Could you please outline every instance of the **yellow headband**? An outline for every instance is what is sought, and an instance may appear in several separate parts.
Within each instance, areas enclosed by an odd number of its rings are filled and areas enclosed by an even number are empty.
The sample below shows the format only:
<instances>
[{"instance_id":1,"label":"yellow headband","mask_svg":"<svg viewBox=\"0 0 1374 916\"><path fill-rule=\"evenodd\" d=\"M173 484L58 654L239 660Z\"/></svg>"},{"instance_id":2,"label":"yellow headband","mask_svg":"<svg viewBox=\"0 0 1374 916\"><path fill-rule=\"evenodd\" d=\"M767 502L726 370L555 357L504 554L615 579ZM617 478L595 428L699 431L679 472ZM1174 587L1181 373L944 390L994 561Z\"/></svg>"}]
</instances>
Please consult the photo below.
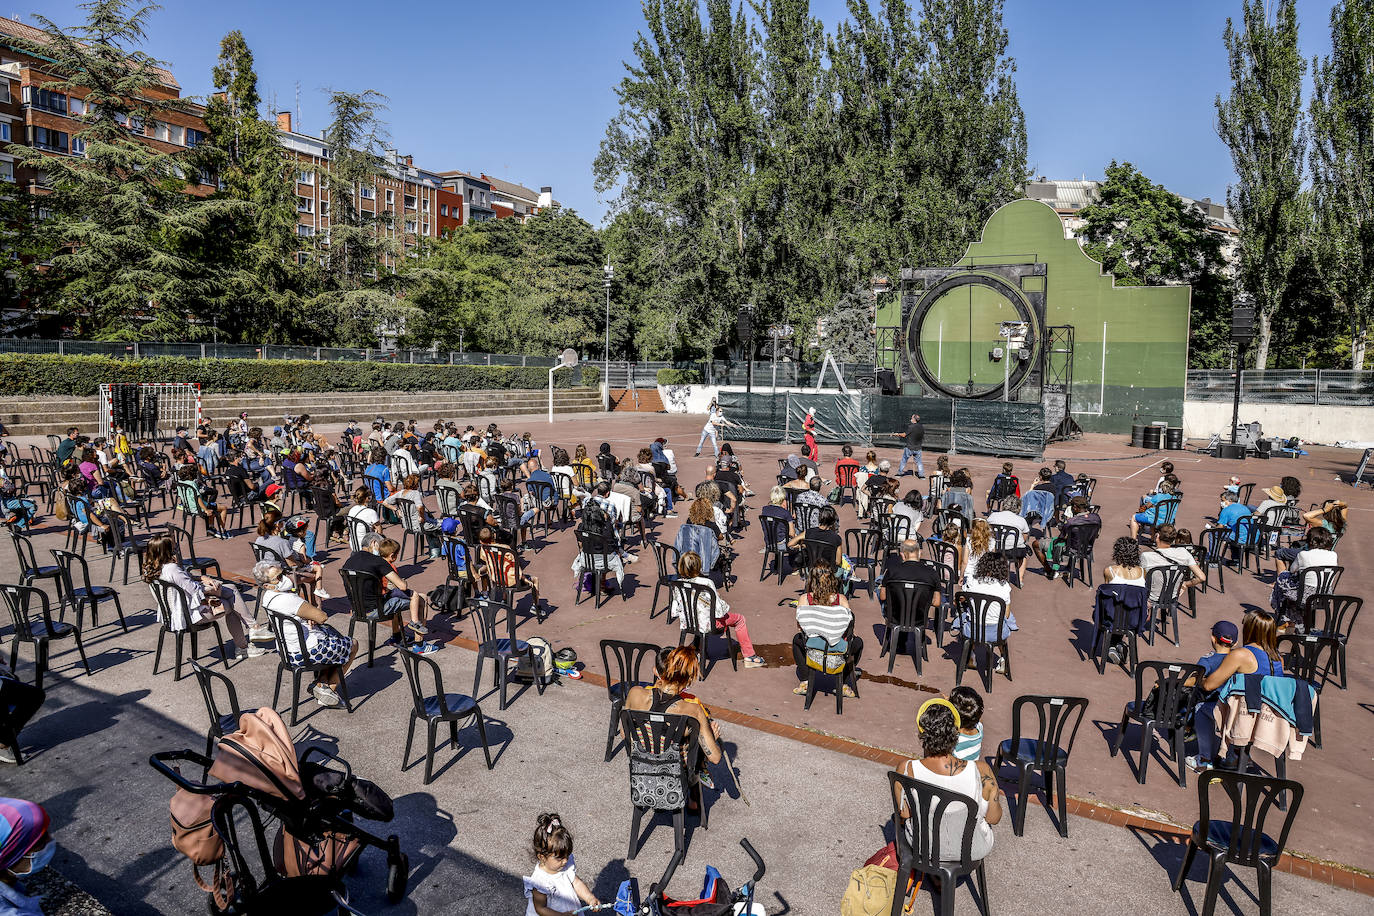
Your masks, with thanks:
<instances>
[{"instance_id":1,"label":"yellow headband","mask_svg":"<svg viewBox=\"0 0 1374 916\"><path fill-rule=\"evenodd\" d=\"M942 697L937 697L926 700L919 709L917 718L918 732L923 732L920 722L928 708L932 706L942 706L948 708L951 712L953 716L956 729L961 728L961 718L957 709L949 700Z\"/></svg>"}]
</instances>

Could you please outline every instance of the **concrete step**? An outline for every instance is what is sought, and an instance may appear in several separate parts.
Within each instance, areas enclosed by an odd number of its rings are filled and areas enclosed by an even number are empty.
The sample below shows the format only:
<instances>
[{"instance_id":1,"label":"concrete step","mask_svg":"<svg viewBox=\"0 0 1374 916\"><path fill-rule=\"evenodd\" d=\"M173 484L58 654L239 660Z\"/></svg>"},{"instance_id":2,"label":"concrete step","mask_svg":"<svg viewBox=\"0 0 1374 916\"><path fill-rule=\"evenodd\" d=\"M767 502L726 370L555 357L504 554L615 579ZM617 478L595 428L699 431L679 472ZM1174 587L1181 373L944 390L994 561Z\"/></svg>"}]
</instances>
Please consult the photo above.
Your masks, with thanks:
<instances>
[{"instance_id":1,"label":"concrete step","mask_svg":"<svg viewBox=\"0 0 1374 916\"><path fill-rule=\"evenodd\" d=\"M625 412L665 412L666 410L656 387L652 388L624 389L611 389L610 394L611 410Z\"/></svg>"}]
</instances>

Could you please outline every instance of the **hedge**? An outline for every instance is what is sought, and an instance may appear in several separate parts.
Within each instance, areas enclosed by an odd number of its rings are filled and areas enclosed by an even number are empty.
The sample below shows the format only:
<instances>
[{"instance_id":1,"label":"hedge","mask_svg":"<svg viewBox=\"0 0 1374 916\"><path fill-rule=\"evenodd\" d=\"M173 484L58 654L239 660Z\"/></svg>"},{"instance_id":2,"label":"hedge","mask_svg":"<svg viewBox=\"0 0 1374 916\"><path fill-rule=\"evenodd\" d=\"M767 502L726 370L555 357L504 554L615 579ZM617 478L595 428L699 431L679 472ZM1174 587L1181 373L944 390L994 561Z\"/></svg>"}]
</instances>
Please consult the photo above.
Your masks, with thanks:
<instances>
[{"instance_id":1,"label":"hedge","mask_svg":"<svg viewBox=\"0 0 1374 916\"><path fill-rule=\"evenodd\" d=\"M601 380L601 368L594 366L583 366L581 372L581 384L586 387L599 387Z\"/></svg>"},{"instance_id":2,"label":"hedge","mask_svg":"<svg viewBox=\"0 0 1374 916\"><path fill-rule=\"evenodd\" d=\"M0 394L13 395L95 396L103 383L199 383L205 393L372 391L451 391L497 389L547 389L548 370L539 367L397 364L373 362L246 359L191 359L168 357L129 359L100 356L71 356L40 354L0 354ZM556 388L573 388L586 377L585 369L581 380L574 373L559 373L554 376Z\"/></svg>"},{"instance_id":3,"label":"hedge","mask_svg":"<svg viewBox=\"0 0 1374 916\"><path fill-rule=\"evenodd\" d=\"M704 381L701 371L696 369L686 369L664 368L657 371L657 384L662 385L685 385L700 384Z\"/></svg>"}]
</instances>

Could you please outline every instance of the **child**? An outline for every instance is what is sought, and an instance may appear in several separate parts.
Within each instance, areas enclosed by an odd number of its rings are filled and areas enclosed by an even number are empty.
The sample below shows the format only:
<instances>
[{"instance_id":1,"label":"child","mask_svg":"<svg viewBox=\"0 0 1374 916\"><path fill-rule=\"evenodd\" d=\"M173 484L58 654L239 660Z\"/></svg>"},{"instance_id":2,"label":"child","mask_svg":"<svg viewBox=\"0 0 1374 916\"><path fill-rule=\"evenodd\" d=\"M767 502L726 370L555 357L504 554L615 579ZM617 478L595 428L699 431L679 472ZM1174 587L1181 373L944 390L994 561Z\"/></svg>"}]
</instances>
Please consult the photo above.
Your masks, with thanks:
<instances>
[{"instance_id":1,"label":"child","mask_svg":"<svg viewBox=\"0 0 1374 916\"><path fill-rule=\"evenodd\" d=\"M572 913L582 906L599 906L600 902L576 873L573 857L573 838L557 814L545 813L539 816L532 845L537 862L532 874L524 879L525 895L528 901L526 916L555 916Z\"/></svg>"},{"instance_id":2,"label":"child","mask_svg":"<svg viewBox=\"0 0 1374 916\"><path fill-rule=\"evenodd\" d=\"M1227 491L1238 495L1239 491L1240 479L1235 476L1229 477L1229 482L1226 488Z\"/></svg>"},{"instance_id":3,"label":"child","mask_svg":"<svg viewBox=\"0 0 1374 916\"><path fill-rule=\"evenodd\" d=\"M1160 476L1154 487L1147 496L1156 494L1160 492L1160 486L1166 479L1170 475L1174 473L1174 466L1172 462L1168 461L1163 461L1160 466Z\"/></svg>"},{"instance_id":4,"label":"child","mask_svg":"<svg viewBox=\"0 0 1374 916\"><path fill-rule=\"evenodd\" d=\"M984 701L977 691L970 687L960 685L951 691L949 697L950 701L958 711L960 727L953 755L958 759L974 762L980 759L983 736L983 727L980 721L984 710Z\"/></svg>"},{"instance_id":5,"label":"child","mask_svg":"<svg viewBox=\"0 0 1374 916\"><path fill-rule=\"evenodd\" d=\"M1014 465L1010 462L1003 462L1002 467L1002 472L995 478L992 486L987 495L987 509L999 508L1002 500L1011 496L1020 497L1019 480L1014 473Z\"/></svg>"}]
</instances>

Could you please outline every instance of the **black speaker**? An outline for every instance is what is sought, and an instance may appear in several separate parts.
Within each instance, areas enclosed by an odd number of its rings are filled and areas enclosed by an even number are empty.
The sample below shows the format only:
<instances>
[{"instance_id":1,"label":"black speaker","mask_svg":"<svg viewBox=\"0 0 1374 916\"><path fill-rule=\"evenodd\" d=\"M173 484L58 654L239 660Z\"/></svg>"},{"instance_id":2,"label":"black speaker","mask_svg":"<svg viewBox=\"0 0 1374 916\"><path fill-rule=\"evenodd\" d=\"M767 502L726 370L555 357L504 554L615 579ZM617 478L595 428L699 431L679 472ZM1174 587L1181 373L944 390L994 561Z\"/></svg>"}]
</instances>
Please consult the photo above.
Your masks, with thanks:
<instances>
[{"instance_id":1,"label":"black speaker","mask_svg":"<svg viewBox=\"0 0 1374 916\"><path fill-rule=\"evenodd\" d=\"M1252 306L1234 306L1232 316L1231 337L1232 341L1249 341L1256 336L1255 326L1256 318L1256 309Z\"/></svg>"},{"instance_id":2,"label":"black speaker","mask_svg":"<svg viewBox=\"0 0 1374 916\"><path fill-rule=\"evenodd\" d=\"M1246 451L1244 446L1238 444L1224 443L1220 443L1217 448L1217 457L1220 458L1236 460L1244 460L1246 456Z\"/></svg>"},{"instance_id":3,"label":"black speaker","mask_svg":"<svg viewBox=\"0 0 1374 916\"><path fill-rule=\"evenodd\" d=\"M900 394L900 388L895 373L889 369L881 369L876 372L877 377L877 381L883 395L896 395Z\"/></svg>"}]
</instances>

